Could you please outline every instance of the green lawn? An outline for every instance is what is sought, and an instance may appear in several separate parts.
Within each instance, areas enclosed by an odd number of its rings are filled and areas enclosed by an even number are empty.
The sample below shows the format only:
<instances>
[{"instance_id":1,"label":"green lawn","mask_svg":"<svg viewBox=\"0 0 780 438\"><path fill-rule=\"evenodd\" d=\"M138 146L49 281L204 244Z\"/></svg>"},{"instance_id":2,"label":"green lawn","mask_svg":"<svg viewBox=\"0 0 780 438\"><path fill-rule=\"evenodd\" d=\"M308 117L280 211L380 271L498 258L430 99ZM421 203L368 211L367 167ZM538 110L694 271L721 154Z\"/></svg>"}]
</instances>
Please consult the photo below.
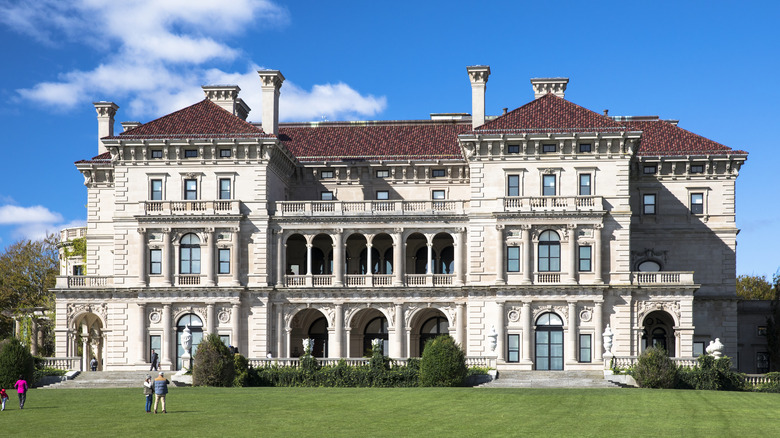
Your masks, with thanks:
<instances>
[{"instance_id":1,"label":"green lawn","mask_svg":"<svg viewBox=\"0 0 780 438\"><path fill-rule=\"evenodd\" d=\"M5 433L23 436L105 436L115 438L126 436L360 436L618 436L644 437L687 436L771 437L780 435L780 394L626 389L497 389L464 388L448 389L418 388L411 389L317 388L171 388L168 414L145 414L142 388L134 389L91 389L31 390L25 410L19 411L15 393L11 394L5 412L0 412L0 422Z\"/></svg>"}]
</instances>

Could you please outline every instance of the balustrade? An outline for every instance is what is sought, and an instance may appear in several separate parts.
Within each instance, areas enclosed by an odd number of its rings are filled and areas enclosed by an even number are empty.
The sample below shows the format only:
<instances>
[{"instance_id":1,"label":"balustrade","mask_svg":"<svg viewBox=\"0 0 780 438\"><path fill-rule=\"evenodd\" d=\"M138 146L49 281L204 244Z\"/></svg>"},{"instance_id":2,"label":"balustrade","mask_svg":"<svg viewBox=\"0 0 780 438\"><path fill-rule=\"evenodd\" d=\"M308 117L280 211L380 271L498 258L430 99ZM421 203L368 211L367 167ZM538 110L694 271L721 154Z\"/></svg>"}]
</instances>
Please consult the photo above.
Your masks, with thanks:
<instances>
[{"instance_id":1,"label":"balustrade","mask_svg":"<svg viewBox=\"0 0 780 438\"><path fill-rule=\"evenodd\" d=\"M465 207L466 201L460 200L385 200L380 201L372 200L366 201L276 201L275 214L283 216L342 215L381 215L394 214L419 215L444 213L449 214L465 214Z\"/></svg>"},{"instance_id":2,"label":"balustrade","mask_svg":"<svg viewBox=\"0 0 780 438\"><path fill-rule=\"evenodd\" d=\"M602 197L596 196L575 196L571 197L553 196L545 196L541 197L507 197L503 198L503 207L504 211L513 211L530 212L538 210L542 210L547 211L551 210L558 211L591 211L603 209L603 201Z\"/></svg>"},{"instance_id":3,"label":"balustrade","mask_svg":"<svg viewBox=\"0 0 780 438\"><path fill-rule=\"evenodd\" d=\"M188 200L186 201L147 201L143 202L143 209L146 214L158 214L162 215L179 214L239 214L239 201L235 200L202 201L198 200Z\"/></svg>"}]
</instances>

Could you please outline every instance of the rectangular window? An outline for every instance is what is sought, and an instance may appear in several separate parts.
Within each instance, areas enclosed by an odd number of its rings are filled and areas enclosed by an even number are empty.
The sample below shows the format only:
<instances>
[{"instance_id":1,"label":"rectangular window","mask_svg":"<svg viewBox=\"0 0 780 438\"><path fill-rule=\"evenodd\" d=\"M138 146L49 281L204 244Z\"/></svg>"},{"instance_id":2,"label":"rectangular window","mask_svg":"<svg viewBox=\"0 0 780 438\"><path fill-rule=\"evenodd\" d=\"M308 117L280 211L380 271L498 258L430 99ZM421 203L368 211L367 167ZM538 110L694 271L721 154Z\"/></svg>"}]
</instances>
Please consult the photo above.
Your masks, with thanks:
<instances>
[{"instance_id":1,"label":"rectangular window","mask_svg":"<svg viewBox=\"0 0 780 438\"><path fill-rule=\"evenodd\" d=\"M657 172L657 166L655 165L645 165L647 166L643 166L643 173L646 174L656 174Z\"/></svg>"},{"instance_id":2,"label":"rectangular window","mask_svg":"<svg viewBox=\"0 0 780 438\"><path fill-rule=\"evenodd\" d=\"M592 250L591 246L579 246L579 271L584 272L590 272L592 268Z\"/></svg>"},{"instance_id":3,"label":"rectangular window","mask_svg":"<svg viewBox=\"0 0 780 438\"><path fill-rule=\"evenodd\" d=\"M330 179L334 178L334 171L330 170L324 170L322 171L321 172L321 179Z\"/></svg>"},{"instance_id":4,"label":"rectangular window","mask_svg":"<svg viewBox=\"0 0 780 438\"><path fill-rule=\"evenodd\" d=\"M229 335L219 335L221 342L226 346L231 346L230 342L230 338Z\"/></svg>"},{"instance_id":5,"label":"rectangular window","mask_svg":"<svg viewBox=\"0 0 780 438\"><path fill-rule=\"evenodd\" d=\"M431 176L434 178L438 178L445 177L446 175L445 169L433 169L431 173Z\"/></svg>"},{"instance_id":6,"label":"rectangular window","mask_svg":"<svg viewBox=\"0 0 780 438\"><path fill-rule=\"evenodd\" d=\"M231 199L231 180L228 178L219 179L219 199L225 200L226 199Z\"/></svg>"},{"instance_id":7,"label":"rectangular window","mask_svg":"<svg viewBox=\"0 0 780 438\"><path fill-rule=\"evenodd\" d=\"M379 200L388 200L389 198L389 192L385 190L381 190L383 191L377 191L376 194L376 199Z\"/></svg>"},{"instance_id":8,"label":"rectangular window","mask_svg":"<svg viewBox=\"0 0 780 438\"><path fill-rule=\"evenodd\" d=\"M73 268L73 276L83 276L84 274L84 265L74 265Z\"/></svg>"},{"instance_id":9,"label":"rectangular window","mask_svg":"<svg viewBox=\"0 0 780 438\"><path fill-rule=\"evenodd\" d=\"M703 206L703 193L691 193L690 198L690 208L691 214L697 215L701 215L704 211Z\"/></svg>"},{"instance_id":10,"label":"rectangular window","mask_svg":"<svg viewBox=\"0 0 780 438\"><path fill-rule=\"evenodd\" d=\"M184 198L186 200L197 200L197 180L193 179L188 179L184 181L185 185L185 189Z\"/></svg>"},{"instance_id":11,"label":"rectangular window","mask_svg":"<svg viewBox=\"0 0 780 438\"><path fill-rule=\"evenodd\" d=\"M152 275L160 275L162 266L162 249L150 249L149 253L150 257L150 261L149 272Z\"/></svg>"},{"instance_id":12,"label":"rectangular window","mask_svg":"<svg viewBox=\"0 0 780 438\"><path fill-rule=\"evenodd\" d=\"M507 175L507 196L514 197L520 196L519 188L519 184L520 180L519 175Z\"/></svg>"},{"instance_id":13,"label":"rectangular window","mask_svg":"<svg viewBox=\"0 0 780 438\"><path fill-rule=\"evenodd\" d=\"M232 155L232 150L230 149L220 149L219 154L220 157L223 158L230 158Z\"/></svg>"},{"instance_id":14,"label":"rectangular window","mask_svg":"<svg viewBox=\"0 0 780 438\"><path fill-rule=\"evenodd\" d=\"M376 173L376 177L379 178L387 178L391 175L390 174L389 170L383 169L385 170L377 170Z\"/></svg>"},{"instance_id":15,"label":"rectangular window","mask_svg":"<svg viewBox=\"0 0 780 438\"><path fill-rule=\"evenodd\" d=\"M153 179L150 183L151 185L150 200L162 200L162 180L158 179Z\"/></svg>"},{"instance_id":16,"label":"rectangular window","mask_svg":"<svg viewBox=\"0 0 780 438\"><path fill-rule=\"evenodd\" d=\"M519 362L520 340L520 334L509 334L507 341L507 362Z\"/></svg>"},{"instance_id":17,"label":"rectangular window","mask_svg":"<svg viewBox=\"0 0 780 438\"><path fill-rule=\"evenodd\" d=\"M507 249L507 272L520 272L520 248L515 246L508 246Z\"/></svg>"},{"instance_id":18,"label":"rectangular window","mask_svg":"<svg viewBox=\"0 0 780 438\"><path fill-rule=\"evenodd\" d=\"M433 190L432 193L432 199L435 200L441 200L446 199L445 192L445 190Z\"/></svg>"},{"instance_id":19,"label":"rectangular window","mask_svg":"<svg viewBox=\"0 0 780 438\"><path fill-rule=\"evenodd\" d=\"M648 215L656 215L656 194L644 194L643 197L643 214Z\"/></svg>"},{"instance_id":20,"label":"rectangular window","mask_svg":"<svg viewBox=\"0 0 780 438\"><path fill-rule=\"evenodd\" d=\"M691 165L690 168L690 173L695 174L705 173L704 172L704 166L702 165Z\"/></svg>"},{"instance_id":21,"label":"rectangular window","mask_svg":"<svg viewBox=\"0 0 780 438\"><path fill-rule=\"evenodd\" d=\"M510 154L519 154L520 152L520 145L518 144L509 144L507 147L507 153Z\"/></svg>"},{"instance_id":22,"label":"rectangular window","mask_svg":"<svg viewBox=\"0 0 780 438\"><path fill-rule=\"evenodd\" d=\"M149 356L148 360L151 362L152 358L152 352L157 353L158 357L158 362L161 358L161 335L150 335L149 338L150 351L148 352Z\"/></svg>"},{"instance_id":23,"label":"rectangular window","mask_svg":"<svg viewBox=\"0 0 780 438\"><path fill-rule=\"evenodd\" d=\"M552 153L556 152L557 148L557 145L555 144L543 144L542 148L542 152L545 153Z\"/></svg>"},{"instance_id":24,"label":"rectangular window","mask_svg":"<svg viewBox=\"0 0 780 438\"><path fill-rule=\"evenodd\" d=\"M589 143L580 143L579 146L579 152L582 153L591 153L592 151L592 145Z\"/></svg>"},{"instance_id":25,"label":"rectangular window","mask_svg":"<svg viewBox=\"0 0 780 438\"><path fill-rule=\"evenodd\" d=\"M556 175L543 175L543 191L542 196L556 196Z\"/></svg>"},{"instance_id":26,"label":"rectangular window","mask_svg":"<svg viewBox=\"0 0 780 438\"><path fill-rule=\"evenodd\" d=\"M758 326L757 329L757 335L766 337L767 335L767 326Z\"/></svg>"},{"instance_id":27,"label":"rectangular window","mask_svg":"<svg viewBox=\"0 0 780 438\"><path fill-rule=\"evenodd\" d=\"M705 343L703 342L694 342L693 345L693 356L697 358L705 353Z\"/></svg>"},{"instance_id":28,"label":"rectangular window","mask_svg":"<svg viewBox=\"0 0 780 438\"><path fill-rule=\"evenodd\" d=\"M321 194L320 192L321 200L326 201L330 201L334 200L333 192L331 191L322 191Z\"/></svg>"},{"instance_id":29,"label":"rectangular window","mask_svg":"<svg viewBox=\"0 0 780 438\"><path fill-rule=\"evenodd\" d=\"M579 196L589 196L592 194L591 187L591 174L579 174Z\"/></svg>"},{"instance_id":30,"label":"rectangular window","mask_svg":"<svg viewBox=\"0 0 780 438\"><path fill-rule=\"evenodd\" d=\"M163 158L163 151L158 149L159 150L151 150L151 158L154 159L159 159Z\"/></svg>"},{"instance_id":31,"label":"rectangular window","mask_svg":"<svg viewBox=\"0 0 780 438\"><path fill-rule=\"evenodd\" d=\"M579 362L590 363L591 361L591 334L581 334L579 337L580 342L579 355Z\"/></svg>"},{"instance_id":32,"label":"rectangular window","mask_svg":"<svg viewBox=\"0 0 780 438\"><path fill-rule=\"evenodd\" d=\"M756 352L756 372L759 374L764 374L769 372L770 366L770 357L768 352Z\"/></svg>"},{"instance_id":33,"label":"rectangular window","mask_svg":"<svg viewBox=\"0 0 780 438\"><path fill-rule=\"evenodd\" d=\"M198 157L198 151L195 149L188 149L183 152L185 152L184 154L185 158L194 158Z\"/></svg>"},{"instance_id":34,"label":"rectangular window","mask_svg":"<svg viewBox=\"0 0 780 438\"><path fill-rule=\"evenodd\" d=\"M218 255L219 259L218 272L220 274L230 274L230 249L218 249Z\"/></svg>"}]
</instances>

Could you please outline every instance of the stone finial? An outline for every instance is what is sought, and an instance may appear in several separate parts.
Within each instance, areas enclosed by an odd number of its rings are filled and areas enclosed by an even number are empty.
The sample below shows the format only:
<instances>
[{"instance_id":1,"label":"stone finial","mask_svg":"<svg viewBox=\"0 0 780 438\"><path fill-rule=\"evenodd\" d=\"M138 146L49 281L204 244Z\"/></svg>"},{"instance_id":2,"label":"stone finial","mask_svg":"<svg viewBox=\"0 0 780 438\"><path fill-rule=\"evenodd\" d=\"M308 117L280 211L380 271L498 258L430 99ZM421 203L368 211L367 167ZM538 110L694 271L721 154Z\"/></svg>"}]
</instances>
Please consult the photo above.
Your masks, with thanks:
<instances>
[{"instance_id":1,"label":"stone finial","mask_svg":"<svg viewBox=\"0 0 780 438\"><path fill-rule=\"evenodd\" d=\"M569 78L562 78L533 78L530 80L534 91L534 98L537 99L549 93L551 93L559 97L564 98Z\"/></svg>"},{"instance_id":2,"label":"stone finial","mask_svg":"<svg viewBox=\"0 0 780 438\"><path fill-rule=\"evenodd\" d=\"M472 92L472 129L485 124L485 99L486 85L491 71L489 66L477 65L479 66L468 66L467 70L471 84Z\"/></svg>"},{"instance_id":3,"label":"stone finial","mask_svg":"<svg viewBox=\"0 0 780 438\"><path fill-rule=\"evenodd\" d=\"M280 89L285 78L279 70L259 70L258 73L261 81L262 95L262 124L264 132L275 135L278 134L279 114L279 101Z\"/></svg>"},{"instance_id":4,"label":"stone finial","mask_svg":"<svg viewBox=\"0 0 780 438\"><path fill-rule=\"evenodd\" d=\"M115 116L119 106L112 102L99 101L93 103L97 113L98 125L98 155L108 151L101 139L105 137L110 137L114 135L114 128Z\"/></svg>"}]
</instances>

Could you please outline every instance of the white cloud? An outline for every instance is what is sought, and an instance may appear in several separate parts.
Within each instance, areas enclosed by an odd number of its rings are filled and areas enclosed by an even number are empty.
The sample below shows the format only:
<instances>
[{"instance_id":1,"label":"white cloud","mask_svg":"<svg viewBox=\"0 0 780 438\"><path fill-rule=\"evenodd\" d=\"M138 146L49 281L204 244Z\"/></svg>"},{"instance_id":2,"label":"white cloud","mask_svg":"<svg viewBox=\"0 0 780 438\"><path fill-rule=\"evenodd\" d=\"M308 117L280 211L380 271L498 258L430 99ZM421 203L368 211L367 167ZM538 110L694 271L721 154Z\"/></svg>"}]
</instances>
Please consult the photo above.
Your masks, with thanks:
<instances>
[{"instance_id":1,"label":"white cloud","mask_svg":"<svg viewBox=\"0 0 780 438\"><path fill-rule=\"evenodd\" d=\"M39 223L56 223L62 221L62 217L59 213L53 212L42 206L22 207L14 205L5 205L0 207L0 225L7 225Z\"/></svg>"}]
</instances>

